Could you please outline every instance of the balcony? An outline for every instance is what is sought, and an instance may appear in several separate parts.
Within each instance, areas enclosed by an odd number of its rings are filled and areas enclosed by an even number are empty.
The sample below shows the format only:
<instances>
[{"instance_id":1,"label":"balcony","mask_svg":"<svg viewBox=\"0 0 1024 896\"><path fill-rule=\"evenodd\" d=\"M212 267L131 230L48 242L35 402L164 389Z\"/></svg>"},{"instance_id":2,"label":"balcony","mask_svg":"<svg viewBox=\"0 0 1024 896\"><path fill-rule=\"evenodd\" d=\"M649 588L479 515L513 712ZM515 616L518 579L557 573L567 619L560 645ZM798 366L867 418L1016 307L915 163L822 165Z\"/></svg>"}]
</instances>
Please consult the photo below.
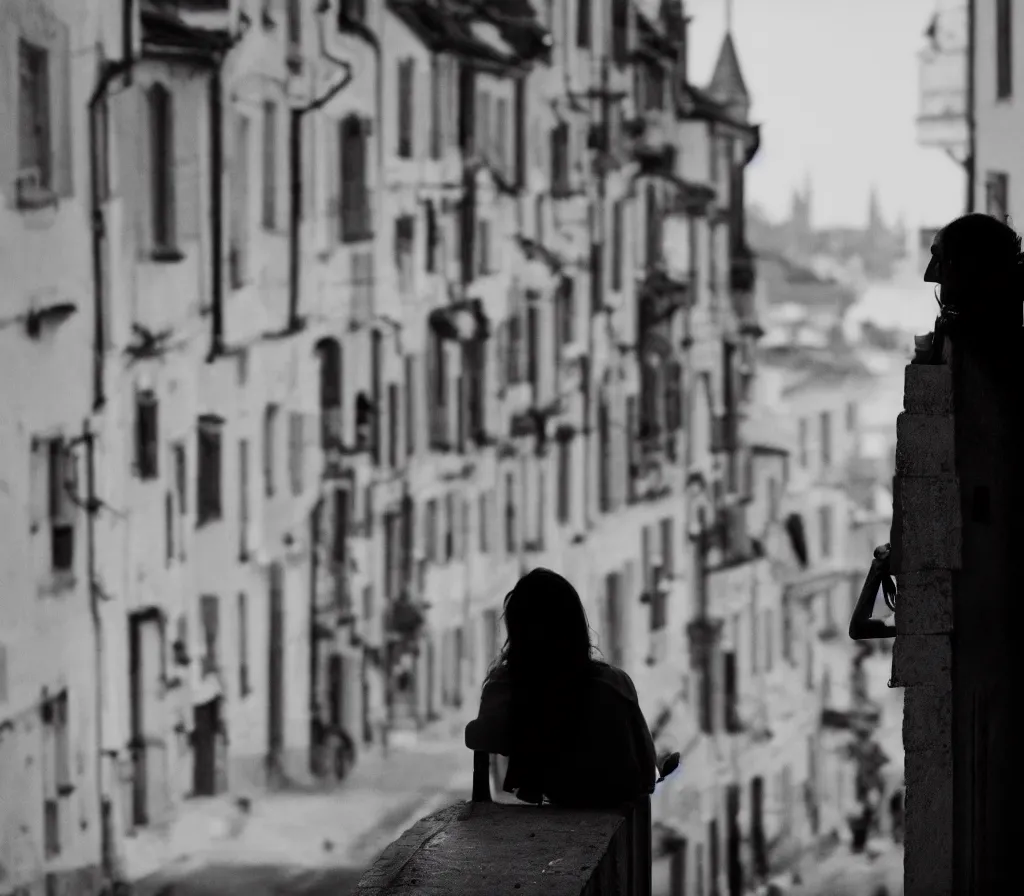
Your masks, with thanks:
<instances>
[{"instance_id":1,"label":"balcony","mask_svg":"<svg viewBox=\"0 0 1024 896\"><path fill-rule=\"evenodd\" d=\"M587 811L482 802L457 803L422 820L386 848L360 881L359 891L382 896L400 893L457 893L461 896L491 896L498 893L546 894L556 896L651 896L651 842L650 799L646 798L636 805L616 811Z\"/></svg>"}]
</instances>

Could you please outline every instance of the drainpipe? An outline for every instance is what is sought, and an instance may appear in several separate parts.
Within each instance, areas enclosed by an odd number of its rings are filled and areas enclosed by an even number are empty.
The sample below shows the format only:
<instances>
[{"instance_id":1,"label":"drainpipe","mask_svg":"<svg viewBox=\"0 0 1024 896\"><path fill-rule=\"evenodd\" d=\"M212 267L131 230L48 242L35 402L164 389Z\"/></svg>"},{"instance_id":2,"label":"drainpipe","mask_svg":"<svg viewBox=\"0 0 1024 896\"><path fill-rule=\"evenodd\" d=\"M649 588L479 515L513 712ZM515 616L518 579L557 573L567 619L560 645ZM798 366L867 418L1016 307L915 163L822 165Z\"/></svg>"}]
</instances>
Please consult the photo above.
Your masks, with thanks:
<instances>
[{"instance_id":1,"label":"drainpipe","mask_svg":"<svg viewBox=\"0 0 1024 896\"><path fill-rule=\"evenodd\" d=\"M214 60L209 85L210 121L211 219L211 252L212 256L211 285L211 342L207 362L213 362L224 353L224 339L223 214L223 186L224 171L223 148L223 92L222 67L224 56L219 53Z\"/></svg>"},{"instance_id":2,"label":"drainpipe","mask_svg":"<svg viewBox=\"0 0 1024 896\"><path fill-rule=\"evenodd\" d=\"M106 808L108 804L104 776L104 727L103 723L104 689L104 635L100 607L101 593L96 580L96 552L95 519L101 505L95 494L95 437L87 418L83 425L82 435L74 441L85 448L86 495L84 505L86 516L86 574L94 641L94 706L96 751L95 764L97 811L97 821L100 831L102 864L104 873L109 879L112 874L112 845Z\"/></svg>"},{"instance_id":3,"label":"drainpipe","mask_svg":"<svg viewBox=\"0 0 1024 896\"><path fill-rule=\"evenodd\" d=\"M99 117L102 106L105 102L107 90L114 79L123 75L127 81L135 61L130 55L130 41L126 37L126 55L118 62L106 63L102 66L100 77L88 101L88 118L90 142L91 261L94 298L93 360L92 371L93 399L93 410L98 411L105 405L106 397L103 363L104 357L106 324L104 310L106 284L103 268L103 250L106 231L103 204L106 198L101 194L98 172L101 165L107 167L109 159L100 159L98 155ZM130 1L125 3L126 17L130 18ZM104 128L109 121L104 118Z\"/></svg>"},{"instance_id":4,"label":"drainpipe","mask_svg":"<svg viewBox=\"0 0 1024 896\"><path fill-rule=\"evenodd\" d=\"M975 73L976 37L976 16L977 0L968 0L967 14L968 22L966 105L966 121L968 133L968 148L964 167L967 175L966 208L967 213L973 212L976 206L976 127L975 104L976 80Z\"/></svg>"},{"instance_id":5,"label":"drainpipe","mask_svg":"<svg viewBox=\"0 0 1024 896\"><path fill-rule=\"evenodd\" d=\"M322 108L350 84L354 75L351 65L331 54L327 46L323 18L330 8L325 2L318 9L317 23L320 55L341 69L343 73L339 81L322 95L303 107L293 108L290 113L289 124L290 191L289 202L289 263L288 282L289 296L287 333L295 333L302 329L303 322L300 310L301 272L301 238L303 194L302 185L303 150L302 125L305 116Z\"/></svg>"}]
</instances>

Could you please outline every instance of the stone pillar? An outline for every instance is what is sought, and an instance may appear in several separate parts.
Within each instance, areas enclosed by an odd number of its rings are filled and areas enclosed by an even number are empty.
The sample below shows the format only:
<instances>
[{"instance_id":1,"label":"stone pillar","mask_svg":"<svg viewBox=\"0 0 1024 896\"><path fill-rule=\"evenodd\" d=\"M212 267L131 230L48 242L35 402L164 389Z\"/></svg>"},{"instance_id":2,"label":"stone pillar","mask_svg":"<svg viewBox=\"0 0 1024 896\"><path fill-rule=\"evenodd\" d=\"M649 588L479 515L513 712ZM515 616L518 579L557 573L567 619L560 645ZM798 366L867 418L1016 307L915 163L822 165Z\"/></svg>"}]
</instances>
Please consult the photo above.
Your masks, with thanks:
<instances>
[{"instance_id":1,"label":"stone pillar","mask_svg":"<svg viewBox=\"0 0 1024 896\"><path fill-rule=\"evenodd\" d=\"M1013 696L1024 650L1014 645L1019 604L1023 598L1016 555L1024 556L1024 544L1019 539L1021 449L1016 375L1003 350L992 342L949 336L940 363L909 365L906 369L904 411L898 419L891 564L899 586L891 684L905 688L903 735L906 758L906 848L904 866L906 896L932 896L1003 892L1019 875L1014 846L1015 817L1021 802L1015 766L1020 762L1020 739L1013 721L1018 712Z\"/></svg>"}]
</instances>

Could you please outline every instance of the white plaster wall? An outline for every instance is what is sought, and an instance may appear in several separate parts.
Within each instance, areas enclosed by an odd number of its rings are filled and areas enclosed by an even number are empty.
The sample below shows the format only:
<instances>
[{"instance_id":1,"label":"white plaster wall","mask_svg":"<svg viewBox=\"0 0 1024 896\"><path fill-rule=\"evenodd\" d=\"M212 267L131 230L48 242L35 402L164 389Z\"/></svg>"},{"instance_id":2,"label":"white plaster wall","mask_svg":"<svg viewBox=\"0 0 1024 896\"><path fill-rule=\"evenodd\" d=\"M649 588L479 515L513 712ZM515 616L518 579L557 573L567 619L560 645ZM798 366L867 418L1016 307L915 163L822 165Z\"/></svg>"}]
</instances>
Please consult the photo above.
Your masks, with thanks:
<instances>
[{"instance_id":1,"label":"white plaster wall","mask_svg":"<svg viewBox=\"0 0 1024 896\"><path fill-rule=\"evenodd\" d=\"M976 125L975 210L985 212L985 181L988 172L1003 172L1009 175L1008 206L1011 226L1019 229L1024 218L1024 162L1018 150L1024 137L1024 115L1021 111L1021 98L1024 93L1024 67L1019 63L1024 57L1024 26L1019 15L1012 16L1011 52L1012 56L1012 92L1010 98L998 99L996 93L996 4L978 3L975 15L975 119Z\"/></svg>"}]
</instances>

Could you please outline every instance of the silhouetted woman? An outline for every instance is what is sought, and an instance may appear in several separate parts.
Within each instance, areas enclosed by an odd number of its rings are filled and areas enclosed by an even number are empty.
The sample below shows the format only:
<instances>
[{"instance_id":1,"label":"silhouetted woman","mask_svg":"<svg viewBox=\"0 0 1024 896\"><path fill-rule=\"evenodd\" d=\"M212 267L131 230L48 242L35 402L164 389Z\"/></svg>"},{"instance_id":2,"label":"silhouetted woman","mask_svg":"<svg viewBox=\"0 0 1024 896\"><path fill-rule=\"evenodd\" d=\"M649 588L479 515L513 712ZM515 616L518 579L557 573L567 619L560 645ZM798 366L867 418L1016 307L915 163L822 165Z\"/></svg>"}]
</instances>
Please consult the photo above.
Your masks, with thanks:
<instances>
[{"instance_id":1,"label":"silhouetted woman","mask_svg":"<svg viewBox=\"0 0 1024 896\"><path fill-rule=\"evenodd\" d=\"M528 802L540 802L543 797L556 804L581 807L613 807L653 791L656 778L655 748L632 681L625 672L595 658L584 608L577 592L566 579L550 570L538 568L524 575L505 599L503 612L508 639L484 684L478 717L466 726L466 745L471 749L510 757L503 789Z\"/></svg>"}]
</instances>

